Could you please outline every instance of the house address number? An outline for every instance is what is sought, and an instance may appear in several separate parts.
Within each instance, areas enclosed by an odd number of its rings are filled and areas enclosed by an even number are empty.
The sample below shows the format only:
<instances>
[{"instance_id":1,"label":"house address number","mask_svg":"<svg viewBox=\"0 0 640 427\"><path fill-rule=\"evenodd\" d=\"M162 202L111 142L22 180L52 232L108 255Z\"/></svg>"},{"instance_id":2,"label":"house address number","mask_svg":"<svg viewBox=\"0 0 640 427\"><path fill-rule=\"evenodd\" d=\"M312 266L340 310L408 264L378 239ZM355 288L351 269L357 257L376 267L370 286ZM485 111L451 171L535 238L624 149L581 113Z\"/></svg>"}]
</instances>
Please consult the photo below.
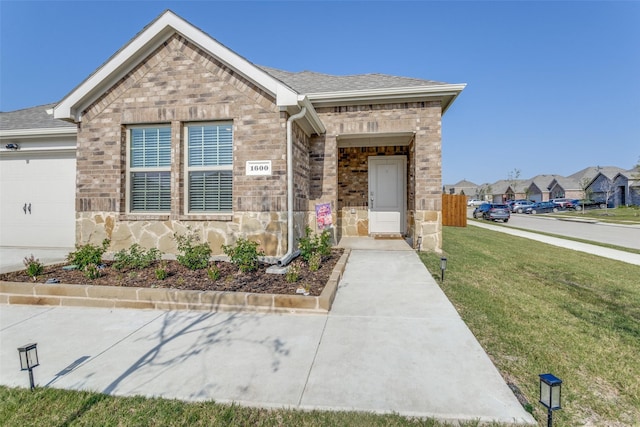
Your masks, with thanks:
<instances>
[{"instance_id":1,"label":"house address number","mask_svg":"<svg viewBox=\"0 0 640 427\"><path fill-rule=\"evenodd\" d=\"M246 161L246 175L253 176L268 176L272 175L272 169L271 160L267 160L263 161Z\"/></svg>"}]
</instances>

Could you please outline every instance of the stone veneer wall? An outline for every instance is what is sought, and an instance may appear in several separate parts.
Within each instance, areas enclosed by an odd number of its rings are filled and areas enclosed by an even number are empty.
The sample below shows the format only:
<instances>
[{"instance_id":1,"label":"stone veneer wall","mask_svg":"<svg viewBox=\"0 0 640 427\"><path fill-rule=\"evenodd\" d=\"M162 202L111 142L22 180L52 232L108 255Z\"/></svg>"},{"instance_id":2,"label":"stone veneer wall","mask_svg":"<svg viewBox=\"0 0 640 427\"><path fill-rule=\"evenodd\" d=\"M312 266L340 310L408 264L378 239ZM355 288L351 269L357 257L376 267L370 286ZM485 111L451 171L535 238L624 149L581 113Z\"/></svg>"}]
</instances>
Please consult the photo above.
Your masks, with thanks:
<instances>
[{"instance_id":1,"label":"stone veneer wall","mask_svg":"<svg viewBox=\"0 0 640 427\"><path fill-rule=\"evenodd\" d=\"M312 137L310 158L311 166L310 204L329 201L334 205L338 205L339 185L338 172L339 168L337 140L339 135L372 134L402 132L414 132L414 138L408 148L407 183L408 235L412 238L417 249L426 250L441 251L442 240L441 219L442 204L441 199L442 184L441 167L441 106L439 101L394 104L376 104L335 107L320 107L316 109L327 130L326 134ZM360 227L342 226L337 232L354 233L355 237L364 231L365 210L357 207L353 215L349 209L349 216L355 215L353 221L361 223ZM314 213L310 211L308 216L313 217ZM344 216L340 224L345 222Z\"/></svg>"},{"instance_id":2,"label":"stone veneer wall","mask_svg":"<svg viewBox=\"0 0 640 427\"><path fill-rule=\"evenodd\" d=\"M189 225L211 246L215 253L221 253L221 245L233 243L238 237L246 237L260 242L268 256L281 256L287 251L286 201L286 113L279 111L274 98L179 35L174 35L84 111L78 132L76 210L76 240L77 244L98 243L105 237L112 239L111 250L118 250L136 242L146 247L156 247L168 253L175 252L175 245L171 238L174 232L184 232ZM234 134L233 185L233 213L222 214L188 215L184 207L184 145L183 128L188 122L232 121ZM172 129L172 204L170 213L158 215L129 214L126 210L126 148L127 126L139 124L170 125ZM306 221L304 217L308 202L308 168L303 161L296 171L296 205L300 211L296 214L296 229L298 234ZM246 160L272 160L272 176L246 176L245 165ZM308 155L308 137L294 123L296 154L299 158Z\"/></svg>"}]
</instances>

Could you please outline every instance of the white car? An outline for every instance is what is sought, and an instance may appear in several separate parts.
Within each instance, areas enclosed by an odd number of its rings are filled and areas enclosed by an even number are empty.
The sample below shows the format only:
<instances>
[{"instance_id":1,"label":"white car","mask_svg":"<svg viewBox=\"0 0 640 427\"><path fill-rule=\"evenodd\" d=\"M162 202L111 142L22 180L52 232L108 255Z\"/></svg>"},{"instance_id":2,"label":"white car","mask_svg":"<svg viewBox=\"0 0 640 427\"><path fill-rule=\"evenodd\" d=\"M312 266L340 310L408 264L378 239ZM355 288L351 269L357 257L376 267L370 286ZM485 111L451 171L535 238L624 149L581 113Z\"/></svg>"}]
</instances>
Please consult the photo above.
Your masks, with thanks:
<instances>
[{"instance_id":1,"label":"white car","mask_svg":"<svg viewBox=\"0 0 640 427\"><path fill-rule=\"evenodd\" d=\"M469 199L467 203L468 206L479 206L486 202L483 202L485 201L474 199Z\"/></svg>"}]
</instances>

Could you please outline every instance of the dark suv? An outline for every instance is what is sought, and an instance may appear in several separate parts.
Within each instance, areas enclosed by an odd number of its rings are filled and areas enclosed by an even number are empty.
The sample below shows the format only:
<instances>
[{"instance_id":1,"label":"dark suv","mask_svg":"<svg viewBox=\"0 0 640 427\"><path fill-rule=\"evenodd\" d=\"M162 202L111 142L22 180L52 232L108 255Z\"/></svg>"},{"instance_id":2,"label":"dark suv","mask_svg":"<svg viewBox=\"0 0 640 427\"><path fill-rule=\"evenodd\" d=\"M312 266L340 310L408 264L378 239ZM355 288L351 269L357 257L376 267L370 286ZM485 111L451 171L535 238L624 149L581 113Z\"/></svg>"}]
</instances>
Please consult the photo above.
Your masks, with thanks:
<instances>
[{"instance_id":1,"label":"dark suv","mask_svg":"<svg viewBox=\"0 0 640 427\"><path fill-rule=\"evenodd\" d=\"M474 218L481 218L489 220L496 221L501 220L506 223L510 218L510 208L505 204L486 203L479 206L474 210L473 215Z\"/></svg>"}]
</instances>

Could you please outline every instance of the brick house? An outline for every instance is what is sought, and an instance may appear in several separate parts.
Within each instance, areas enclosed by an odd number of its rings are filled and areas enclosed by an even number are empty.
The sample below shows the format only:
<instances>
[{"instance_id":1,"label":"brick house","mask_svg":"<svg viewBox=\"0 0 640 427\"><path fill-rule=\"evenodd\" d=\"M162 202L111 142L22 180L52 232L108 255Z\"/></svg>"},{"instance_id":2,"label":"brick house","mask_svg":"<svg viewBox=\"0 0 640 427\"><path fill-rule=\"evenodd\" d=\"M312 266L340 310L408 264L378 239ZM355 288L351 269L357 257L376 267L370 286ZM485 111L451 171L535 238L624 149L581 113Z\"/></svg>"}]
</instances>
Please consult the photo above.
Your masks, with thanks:
<instances>
[{"instance_id":1,"label":"brick house","mask_svg":"<svg viewBox=\"0 0 640 427\"><path fill-rule=\"evenodd\" d=\"M288 257L307 225L316 231L331 222L335 240L346 236L401 235L411 238L417 250L441 250L441 116L466 86L377 74L336 76L307 72L293 73L254 65L168 10L140 32L54 107L54 117L77 124L76 243L83 244L109 238L114 251L136 243L174 254L173 233L183 233L190 227L220 255L222 244L231 244L240 237L258 241L269 257Z\"/></svg>"}]
</instances>

